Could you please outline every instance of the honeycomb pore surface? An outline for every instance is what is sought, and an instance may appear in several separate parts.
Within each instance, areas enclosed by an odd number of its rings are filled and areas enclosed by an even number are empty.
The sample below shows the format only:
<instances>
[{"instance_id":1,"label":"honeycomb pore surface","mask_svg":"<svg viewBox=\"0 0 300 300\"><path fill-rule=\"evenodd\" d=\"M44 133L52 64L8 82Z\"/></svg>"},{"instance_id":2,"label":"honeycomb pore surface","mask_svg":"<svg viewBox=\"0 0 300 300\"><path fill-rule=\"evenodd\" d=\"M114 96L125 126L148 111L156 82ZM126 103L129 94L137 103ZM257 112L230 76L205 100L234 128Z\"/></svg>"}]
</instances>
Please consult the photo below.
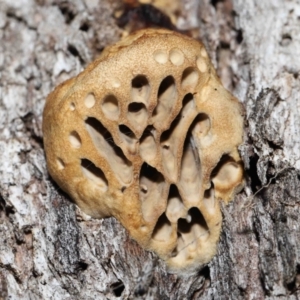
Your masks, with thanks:
<instances>
[{"instance_id":1,"label":"honeycomb pore surface","mask_svg":"<svg viewBox=\"0 0 300 300\"><path fill-rule=\"evenodd\" d=\"M242 141L243 122L239 103L221 84L202 44L185 36L169 31L148 29L131 35L108 49L84 71L75 78L64 83L48 96L44 112L43 129L48 168L51 175L85 212L95 217L114 216L124 225L134 239L147 249L153 250L166 261L171 271L195 270L208 262L215 253L221 229L222 218L219 206L220 198L227 203L240 188L243 180L243 171L237 148Z\"/></svg>"}]
</instances>

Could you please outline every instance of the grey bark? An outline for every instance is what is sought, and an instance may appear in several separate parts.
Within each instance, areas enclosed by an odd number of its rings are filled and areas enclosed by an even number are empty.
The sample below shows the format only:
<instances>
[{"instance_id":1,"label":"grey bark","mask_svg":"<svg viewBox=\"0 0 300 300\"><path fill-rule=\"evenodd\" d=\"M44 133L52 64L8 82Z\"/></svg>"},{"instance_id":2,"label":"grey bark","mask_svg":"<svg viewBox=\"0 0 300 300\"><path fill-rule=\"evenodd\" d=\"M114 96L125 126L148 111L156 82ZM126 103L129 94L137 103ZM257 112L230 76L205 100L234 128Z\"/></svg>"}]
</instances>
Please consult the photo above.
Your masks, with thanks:
<instances>
[{"instance_id":1,"label":"grey bark","mask_svg":"<svg viewBox=\"0 0 300 300\"><path fill-rule=\"evenodd\" d=\"M245 105L245 142L240 148L245 166L246 185L243 191L227 206L223 206L223 231L217 256L195 276L185 278L167 273L164 263L153 254L140 248L115 219L95 220L83 214L49 177L45 163L41 130L42 112L46 96L58 83L77 74L108 45L118 40L121 33L112 14L122 1L98 0L57 1L53 0L0 0L0 213L0 299L300 299L300 293L300 101L300 58L300 2L296 0L225 0L213 1L181 0L182 7L177 24L181 29L193 29L205 44L223 82Z\"/></svg>"}]
</instances>

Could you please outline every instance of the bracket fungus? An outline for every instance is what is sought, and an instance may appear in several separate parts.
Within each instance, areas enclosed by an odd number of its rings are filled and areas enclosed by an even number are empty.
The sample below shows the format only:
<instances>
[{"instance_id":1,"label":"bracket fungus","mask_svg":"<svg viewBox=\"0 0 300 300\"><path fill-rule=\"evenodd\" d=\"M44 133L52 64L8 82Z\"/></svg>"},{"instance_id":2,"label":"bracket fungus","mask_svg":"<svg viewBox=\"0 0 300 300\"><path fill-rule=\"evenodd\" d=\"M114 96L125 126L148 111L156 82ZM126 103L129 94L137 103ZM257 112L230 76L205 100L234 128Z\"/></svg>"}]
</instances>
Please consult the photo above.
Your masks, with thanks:
<instances>
[{"instance_id":1,"label":"bracket fungus","mask_svg":"<svg viewBox=\"0 0 300 300\"><path fill-rule=\"evenodd\" d=\"M49 173L62 189L69 194L84 212L96 218L113 216L119 220L137 242L144 248L154 251L165 260L171 272L194 271L210 261L216 252L221 229L222 219L219 203L220 198L227 203L243 185L243 167L237 148L242 142L243 121L241 104L222 86L203 45L199 42L181 34L161 29L147 29L132 34L107 49L79 75L59 85L47 98L43 119L44 143Z\"/></svg>"}]
</instances>

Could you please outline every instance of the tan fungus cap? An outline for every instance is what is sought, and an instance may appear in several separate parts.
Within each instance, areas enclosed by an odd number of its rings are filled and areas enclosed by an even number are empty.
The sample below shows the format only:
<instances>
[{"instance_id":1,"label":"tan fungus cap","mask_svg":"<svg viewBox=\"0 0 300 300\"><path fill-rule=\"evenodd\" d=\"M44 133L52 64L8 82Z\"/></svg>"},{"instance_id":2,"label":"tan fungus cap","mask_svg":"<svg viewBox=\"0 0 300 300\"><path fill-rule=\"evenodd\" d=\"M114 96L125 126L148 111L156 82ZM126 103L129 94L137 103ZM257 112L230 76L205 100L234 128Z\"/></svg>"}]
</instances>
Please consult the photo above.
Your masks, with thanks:
<instances>
[{"instance_id":1,"label":"tan fungus cap","mask_svg":"<svg viewBox=\"0 0 300 300\"><path fill-rule=\"evenodd\" d=\"M61 84L48 96L44 112L43 126L45 151L50 174L63 190L68 193L85 213L97 218L113 216L118 219L141 246L154 251L165 260L171 271L193 271L210 261L215 253L221 229L222 217L219 206L219 199L228 202L241 187L243 179L243 168L237 148L242 142L243 121L239 102L223 87L202 44L186 36L166 30L148 29L129 36L107 49L79 75Z\"/></svg>"}]
</instances>

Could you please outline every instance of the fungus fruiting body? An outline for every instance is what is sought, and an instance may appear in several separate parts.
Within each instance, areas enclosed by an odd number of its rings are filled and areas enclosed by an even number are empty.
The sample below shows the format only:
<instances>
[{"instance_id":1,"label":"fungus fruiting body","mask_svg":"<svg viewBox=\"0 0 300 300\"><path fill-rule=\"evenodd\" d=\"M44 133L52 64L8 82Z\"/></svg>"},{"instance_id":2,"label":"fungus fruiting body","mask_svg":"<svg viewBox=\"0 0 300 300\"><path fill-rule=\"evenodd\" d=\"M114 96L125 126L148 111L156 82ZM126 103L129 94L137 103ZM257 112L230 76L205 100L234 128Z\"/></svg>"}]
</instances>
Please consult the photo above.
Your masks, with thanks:
<instances>
[{"instance_id":1,"label":"fungus fruiting body","mask_svg":"<svg viewBox=\"0 0 300 300\"><path fill-rule=\"evenodd\" d=\"M208 57L206 50L200 42L172 31L148 29L129 36L104 51L102 55L77 76L61 84L47 98L43 121L44 143L49 173L62 189L68 193L85 213L97 218L115 216L141 246L154 251L165 260L171 271L194 270L210 261L215 253L221 229L222 219L219 204L220 198L227 203L240 188L243 178L243 168L237 148L242 141L243 123L240 104L222 85Z\"/></svg>"}]
</instances>

